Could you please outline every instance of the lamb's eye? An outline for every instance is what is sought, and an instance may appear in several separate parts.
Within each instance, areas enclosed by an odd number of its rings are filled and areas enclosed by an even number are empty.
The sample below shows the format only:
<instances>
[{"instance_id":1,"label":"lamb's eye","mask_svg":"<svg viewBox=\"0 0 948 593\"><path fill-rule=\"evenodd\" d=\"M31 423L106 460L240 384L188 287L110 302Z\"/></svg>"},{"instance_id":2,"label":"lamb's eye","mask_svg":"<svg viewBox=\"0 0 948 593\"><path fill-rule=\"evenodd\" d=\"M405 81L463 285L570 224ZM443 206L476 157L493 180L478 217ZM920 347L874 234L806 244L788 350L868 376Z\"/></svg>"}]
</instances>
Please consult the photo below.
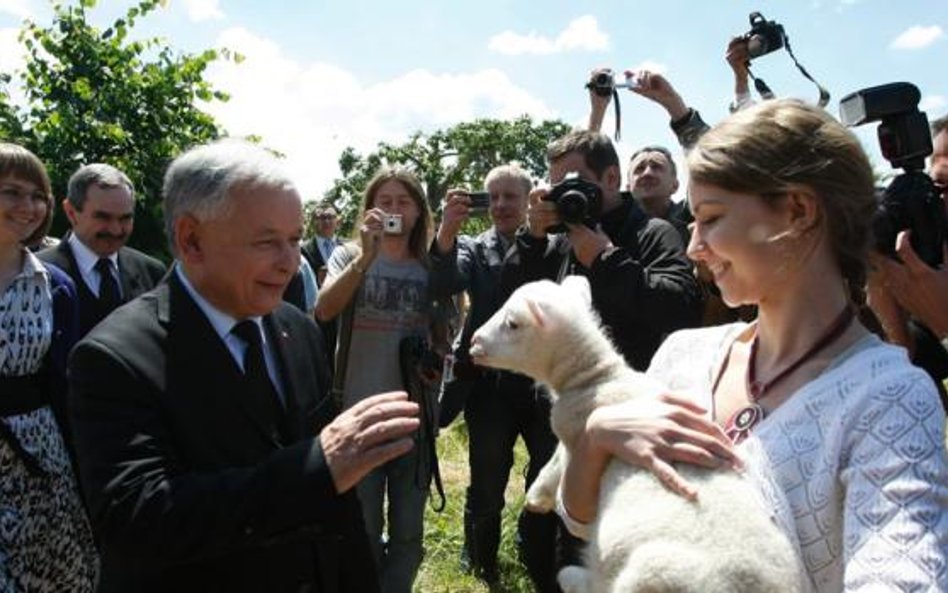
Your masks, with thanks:
<instances>
[{"instance_id":1,"label":"lamb's eye","mask_svg":"<svg viewBox=\"0 0 948 593\"><path fill-rule=\"evenodd\" d=\"M505 320L505 325L507 329L512 330L517 330L519 326L515 320L509 317L508 316Z\"/></svg>"}]
</instances>

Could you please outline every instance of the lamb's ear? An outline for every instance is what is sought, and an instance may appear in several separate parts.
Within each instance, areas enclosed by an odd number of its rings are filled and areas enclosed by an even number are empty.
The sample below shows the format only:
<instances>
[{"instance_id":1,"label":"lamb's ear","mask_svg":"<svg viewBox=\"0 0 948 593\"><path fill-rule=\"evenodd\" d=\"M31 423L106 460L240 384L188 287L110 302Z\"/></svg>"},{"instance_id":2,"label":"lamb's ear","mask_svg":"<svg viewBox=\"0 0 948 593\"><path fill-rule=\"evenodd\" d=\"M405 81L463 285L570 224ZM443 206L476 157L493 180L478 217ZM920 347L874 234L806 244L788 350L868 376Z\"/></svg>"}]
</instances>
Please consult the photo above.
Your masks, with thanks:
<instances>
[{"instance_id":1,"label":"lamb's ear","mask_svg":"<svg viewBox=\"0 0 948 593\"><path fill-rule=\"evenodd\" d=\"M529 312L534 323L538 327L543 328L546 323L546 313L538 302L528 297L525 301Z\"/></svg>"},{"instance_id":2,"label":"lamb's ear","mask_svg":"<svg viewBox=\"0 0 948 593\"><path fill-rule=\"evenodd\" d=\"M571 293L579 297L587 306L591 306L591 288L588 280L585 276L577 275L569 275L562 280L561 285Z\"/></svg>"}]
</instances>

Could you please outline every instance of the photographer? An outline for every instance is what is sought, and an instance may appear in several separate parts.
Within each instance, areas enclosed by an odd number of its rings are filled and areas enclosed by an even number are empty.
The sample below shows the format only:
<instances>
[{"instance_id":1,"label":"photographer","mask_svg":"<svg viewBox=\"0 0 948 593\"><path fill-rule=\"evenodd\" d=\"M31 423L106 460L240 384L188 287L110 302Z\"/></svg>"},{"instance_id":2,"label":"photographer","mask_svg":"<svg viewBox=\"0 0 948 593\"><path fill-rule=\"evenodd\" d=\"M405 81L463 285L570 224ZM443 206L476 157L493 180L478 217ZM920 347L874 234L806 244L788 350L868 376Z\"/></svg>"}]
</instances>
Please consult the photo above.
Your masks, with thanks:
<instances>
[{"instance_id":1,"label":"photographer","mask_svg":"<svg viewBox=\"0 0 948 593\"><path fill-rule=\"evenodd\" d=\"M443 298L466 290L470 300L470 308L454 351L453 379L446 377L442 392L443 415L451 401L463 400L465 418L469 434L470 483L466 491L462 566L488 583L496 583L498 579L497 555L501 533L501 514L517 436L523 437L529 456L524 486L528 488L552 454L557 442L549 424L550 404L529 378L516 374L474 366L468 353L472 333L496 312L524 279L513 235L525 220L528 195L533 186L530 175L516 164L494 167L484 179L490 202L486 212L492 227L475 237L458 237L460 227L470 216L486 214L472 209L470 194L457 190L449 191L443 207L443 218L431 251L431 292L434 297ZM556 592L554 565L557 519L553 514L535 514L525 510L519 515L517 540L523 560L537 591Z\"/></svg>"},{"instance_id":2,"label":"photographer","mask_svg":"<svg viewBox=\"0 0 948 593\"><path fill-rule=\"evenodd\" d=\"M663 219L675 226L686 246L690 237L688 226L693 220L686 201L675 202L672 197L679 187L675 162L668 148L653 145L640 148L630 158L628 174L628 189L649 216ZM664 107L672 119L672 127L686 151L708 127L695 110L688 108L670 82L662 75L644 70L634 72L626 70L626 78L636 81L629 90L646 97ZM704 301L702 325L706 326L754 318L752 307L729 308L720 298L709 273L700 262L695 267ZM608 69L598 69L591 72L588 85L591 108L590 129L597 132L611 96L596 91L594 82L604 75L613 76ZM736 38L729 44L727 59L735 70L736 81L740 80L736 63L742 54L746 57L746 41L738 43L742 38ZM746 64L743 71L746 90Z\"/></svg>"},{"instance_id":3,"label":"photographer","mask_svg":"<svg viewBox=\"0 0 948 593\"><path fill-rule=\"evenodd\" d=\"M680 236L667 221L648 217L631 195L620 193L621 175L618 156L610 140L604 135L590 131L574 131L552 143L547 154L553 187L531 191L526 227L518 232L517 241L524 267L554 278L576 273L585 275L590 281L594 306L623 356L635 369L644 369L664 335L675 329L698 325L701 313L701 296ZM592 187L583 191L601 194L601 209L591 208L591 224L569 224L565 233L548 234L549 229L561 223L561 212L556 202L550 200L569 173L576 173L581 184ZM590 202L595 202L596 195L589 195Z\"/></svg>"},{"instance_id":4,"label":"photographer","mask_svg":"<svg viewBox=\"0 0 948 593\"><path fill-rule=\"evenodd\" d=\"M405 389L414 399L420 396L410 390L402 369L402 350L406 340L429 338L432 311L428 297L428 248L432 224L427 200L420 184L412 174L400 169L383 168L371 179L364 193L358 239L334 249L328 263L328 273L316 306L316 317L323 324L340 316L333 388L334 396L341 397L343 409L349 409L373 393ZM431 450L423 444L433 437L424 417L431 414L429 399L422 404L422 427L412 451L373 470L356 486L372 548L379 567L382 593L409 593L423 557L423 521L432 465Z\"/></svg>"},{"instance_id":5,"label":"photographer","mask_svg":"<svg viewBox=\"0 0 948 593\"><path fill-rule=\"evenodd\" d=\"M870 276L868 287L869 304L890 341L906 347L915 363L927 370L939 386L948 375L948 274L948 247L944 248L943 264L935 269L920 258L910 242L911 230L899 232L896 241L896 259L875 252L872 256L873 272ZM933 151L929 173L944 202L948 185L948 117L943 117L932 123ZM948 409L948 403L942 386L942 396Z\"/></svg>"}]
</instances>

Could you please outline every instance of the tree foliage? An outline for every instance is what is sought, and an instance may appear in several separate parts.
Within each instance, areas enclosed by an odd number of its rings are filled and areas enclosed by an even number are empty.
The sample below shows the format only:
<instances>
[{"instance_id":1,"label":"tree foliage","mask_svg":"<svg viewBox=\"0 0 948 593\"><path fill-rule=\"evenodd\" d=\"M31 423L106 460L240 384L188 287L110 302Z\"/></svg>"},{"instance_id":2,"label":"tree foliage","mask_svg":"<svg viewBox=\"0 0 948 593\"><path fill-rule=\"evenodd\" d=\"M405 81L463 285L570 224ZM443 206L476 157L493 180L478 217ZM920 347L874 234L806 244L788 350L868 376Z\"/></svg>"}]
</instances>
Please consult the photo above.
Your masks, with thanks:
<instances>
[{"instance_id":1,"label":"tree foliage","mask_svg":"<svg viewBox=\"0 0 948 593\"><path fill-rule=\"evenodd\" d=\"M136 227L131 243L150 253L166 253L166 246L162 231L160 193L163 174L170 160L189 147L220 137L223 132L211 116L195 106L198 101L227 101L227 95L213 89L203 76L208 65L218 57L239 58L226 51L208 50L196 55L176 54L158 38L136 40L130 36L136 23L164 3L158 0L142 0L102 31L87 21L87 10L95 6L95 0L83 0L72 6L54 4L54 19L48 28L26 20L19 36L27 51L25 71L17 73L26 95L26 105L12 105L4 86L12 82L8 73L0 81L0 136L30 147L47 165L56 197L64 197L68 177L82 164L106 162L126 172L137 188ZM64 220L56 219L54 233L67 226Z\"/></svg>"},{"instance_id":2,"label":"tree foliage","mask_svg":"<svg viewBox=\"0 0 948 593\"><path fill-rule=\"evenodd\" d=\"M486 174L495 166L516 160L535 177L543 177L546 172L546 147L554 139L565 134L570 127L562 121L548 120L536 123L526 115L514 120L479 119L427 134L417 131L402 145L379 143L375 151L363 156L350 147L345 149L338 160L342 176L334 182L326 197L341 213L344 230L351 229L357 214L362 192L370 178L383 165L402 166L412 170L425 187L429 204L434 212L438 211L441 202L448 189L455 187L481 188Z\"/></svg>"}]
</instances>

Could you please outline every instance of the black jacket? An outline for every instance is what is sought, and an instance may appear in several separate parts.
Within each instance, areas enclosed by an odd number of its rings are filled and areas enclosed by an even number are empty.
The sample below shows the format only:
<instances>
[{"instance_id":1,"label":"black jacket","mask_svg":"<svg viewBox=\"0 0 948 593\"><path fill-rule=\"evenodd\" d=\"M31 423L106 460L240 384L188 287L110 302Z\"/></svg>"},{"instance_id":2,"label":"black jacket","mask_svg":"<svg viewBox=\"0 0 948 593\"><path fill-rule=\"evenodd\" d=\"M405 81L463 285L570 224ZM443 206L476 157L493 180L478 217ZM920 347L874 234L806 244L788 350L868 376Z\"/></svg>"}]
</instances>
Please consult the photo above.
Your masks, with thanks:
<instances>
[{"instance_id":1,"label":"black jacket","mask_svg":"<svg viewBox=\"0 0 948 593\"><path fill-rule=\"evenodd\" d=\"M213 591L332 592L377 590L377 577L355 491L337 496L317 434L337 413L329 396L330 380L323 339L314 323L286 303L263 320L276 352L290 416L290 434L280 434L257 415L239 368L224 343L173 273L155 290L119 308L76 346L70 359L71 409L83 488L103 560L101 591Z\"/></svg>"},{"instance_id":2,"label":"black jacket","mask_svg":"<svg viewBox=\"0 0 948 593\"><path fill-rule=\"evenodd\" d=\"M43 261L59 267L69 275L75 284L79 300L79 334L81 338L112 311L104 308L97 297L93 294L83 279L74 255L66 237L65 237L58 245L47 248L37 253L37 257ZM122 247L118 252L118 266L122 295L126 302L154 288L161 280L166 272L166 267L161 261L129 247Z\"/></svg>"},{"instance_id":3,"label":"black jacket","mask_svg":"<svg viewBox=\"0 0 948 593\"><path fill-rule=\"evenodd\" d=\"M549 235L537 240L522 228L516 236L522 264L529 274L560 279L565 275L578 274L586 276L590 282L593 304L616 346L633 368L644 371L657 348L666 335L678 329L697 326L700 322L702 299L691 265L685 255L681 237L672 225L662 219L650 219L629 195L624 194L621 205L604 214L599 222L617 249L598 257L588 269L575 260L566 234Z\"/></svg>"}]
</instances>

